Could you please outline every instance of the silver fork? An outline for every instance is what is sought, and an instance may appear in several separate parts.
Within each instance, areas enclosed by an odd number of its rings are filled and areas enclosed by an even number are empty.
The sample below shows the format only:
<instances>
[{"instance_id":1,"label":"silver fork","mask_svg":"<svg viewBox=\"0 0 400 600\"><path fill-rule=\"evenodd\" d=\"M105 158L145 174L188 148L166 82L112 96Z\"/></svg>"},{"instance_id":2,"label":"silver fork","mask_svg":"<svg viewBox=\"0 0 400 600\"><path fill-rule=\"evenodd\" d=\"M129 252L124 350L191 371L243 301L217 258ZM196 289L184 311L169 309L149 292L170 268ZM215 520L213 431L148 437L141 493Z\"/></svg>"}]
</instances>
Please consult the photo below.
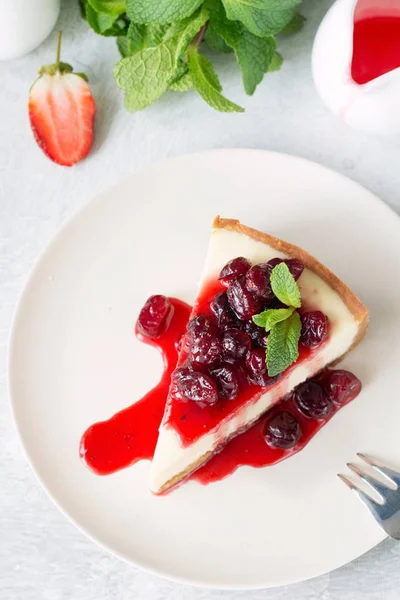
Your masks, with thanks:
<instances>
[{"instance_id":1,"label":"silver fork","mask_svg":"<svg viewBox=\"0 0 400 600\"><path fill-rule=\"evenodd\" d=\"M338 473L338 476L362 501L370 511L378 523L390 537L400 541L400 472L391 469L367 455L358 452L357 456L364 461L371 467L383 475L387 482L392 484L393 487L383 483L353 463L347 463L348 467L365 482L378 493L381 498L381 502L376 501L358 487L344 475Z\"/></svg>"}]
</instances>

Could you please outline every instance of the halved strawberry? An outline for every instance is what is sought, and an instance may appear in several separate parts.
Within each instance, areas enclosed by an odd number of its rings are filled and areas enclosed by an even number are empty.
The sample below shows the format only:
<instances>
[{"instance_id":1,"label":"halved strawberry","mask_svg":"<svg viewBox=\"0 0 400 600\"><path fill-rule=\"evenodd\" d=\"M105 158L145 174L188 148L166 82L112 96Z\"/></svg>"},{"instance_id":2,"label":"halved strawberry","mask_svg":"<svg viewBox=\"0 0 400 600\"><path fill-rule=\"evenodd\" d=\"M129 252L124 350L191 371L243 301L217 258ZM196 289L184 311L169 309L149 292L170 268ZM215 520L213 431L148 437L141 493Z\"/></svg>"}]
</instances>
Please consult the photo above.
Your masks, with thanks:
<instances>
[{"instance_id":1,"label":"halved strawberry","mask_svg":"<svg viewBox=\"0 0 400 600\"><path fill-rule=\"evenodd\" d=\"M43 66L39 72L40 76L32 86L29 97L29 114L31 126L37 143L46 155L55 162L64 166L72 166L85 157L90 151L93 140L93 128L96 109L94 100L84 74L73 73L72 67L66 63L60 63L61 31L58 36L56 62L52 65Z\"/></svg>"}]
</instances>

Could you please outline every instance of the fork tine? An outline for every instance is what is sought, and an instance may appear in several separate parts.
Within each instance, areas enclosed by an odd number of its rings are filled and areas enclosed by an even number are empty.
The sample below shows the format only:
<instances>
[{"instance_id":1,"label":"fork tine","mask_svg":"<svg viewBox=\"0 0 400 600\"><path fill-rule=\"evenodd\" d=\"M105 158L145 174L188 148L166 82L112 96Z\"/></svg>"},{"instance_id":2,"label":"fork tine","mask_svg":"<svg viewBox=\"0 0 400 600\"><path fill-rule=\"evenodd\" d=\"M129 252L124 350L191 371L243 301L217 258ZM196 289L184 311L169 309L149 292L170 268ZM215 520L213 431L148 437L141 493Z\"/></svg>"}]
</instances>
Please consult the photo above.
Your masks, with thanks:
<instances>
[{"instance_id":1,"label":"fork tine","mask_svg":"<svg viewBox=\"0 0 400 600\"><path fill-rule=\"evenodd\" d=\"M356 465L352 463L347 463L347 467L357 475L364 481L373 489L378 492L384 502L385 496L391 488L387 485L379 481L374 477L367 474L366 472Z\"/></svg>"},{"instance_id":2,"label":"fork tine","mask_svg":"<svg viewBox=\"0 0 400 600\"><path fill-rule=\"evenodd\" d=\"M354 491L357 489L355 485L345 476L341 474L337 474L337 475L343 482L348 487L353 491Z\"/></svg>"},{"instance_id":3,"label":"fork tine","mask_svg":"<svg viewBox=\"0 0 400 600\"><path fill-rule=\"evenodd\" d=\"M339 473L338 476L359 498L366 506L377 520L380 520L379 510L380 506L378 503L365 493L356 486L345 476Z\"/></svg>"},{"instance_id":4,"label":"fork tine","mask_svg":"<svg viewBox=\"0 0 400 600\"><path fill-rule=\"evenodd\" d=\"M373 467L379 472L392 482L392 483L398 487L400 487L400 473L383 465L368 455L361 453L357 453L357 456L368 464Z\"/></svg>"}]
</instances>

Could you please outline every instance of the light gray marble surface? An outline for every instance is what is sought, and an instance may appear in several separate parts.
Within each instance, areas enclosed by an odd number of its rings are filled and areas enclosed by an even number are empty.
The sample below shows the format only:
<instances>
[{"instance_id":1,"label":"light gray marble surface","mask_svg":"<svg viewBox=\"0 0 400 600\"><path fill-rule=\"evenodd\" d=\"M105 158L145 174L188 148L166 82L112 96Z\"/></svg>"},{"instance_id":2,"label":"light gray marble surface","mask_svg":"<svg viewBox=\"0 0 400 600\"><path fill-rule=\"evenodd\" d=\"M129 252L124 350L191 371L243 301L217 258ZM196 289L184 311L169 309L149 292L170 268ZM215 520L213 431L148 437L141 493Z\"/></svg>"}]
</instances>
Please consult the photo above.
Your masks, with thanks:
<instances>
[{"instance_id":1,"label":"light gray marble surface","mask_svg":"<svg viewBox=\"0 0 400 600\"><path fill-rule=\"evenodd\" d=\"M366 137L345 127L333 118L322 105L313 87L310 69L310 52L315 31L332 0L304 0L304 11L309 20L303 32L280 45L286 62L281 72L268 76L253 98L247 98L242 91L239 73L230 57L222 56L216 60L227 97L247 107L245 115L222 115L210 110L193 92L186 95L169 94L147 111L131 116L124 110L121 95L112 78L112 67L118 56L112 40L97 36L81 21L75 0L64 0L59 25L64 31L64 59L89 75L98 108L94 149L88 159L72 169L60 168L45 158L33 143L26 110L28 90L40 65L52 61L55 42L54 34L37 51L22 59L0 65L0 358L0 600L89 600L172 599L199 600L203 598L318 600L400 600L400 545L387 541L360 559L333 573L308 582L275 590L236 593L201 590L164 581L129 566L106 554L80 533L59 512L36 481L27 464L11 420L7 396L5 367L8 335L15 304L31 266L63 221L98 192L145 164L168 156L219 147L249 147L270 149L299 155L328 166L366 185L400 213L399 139Z\"/></svg>"}]
</instances>

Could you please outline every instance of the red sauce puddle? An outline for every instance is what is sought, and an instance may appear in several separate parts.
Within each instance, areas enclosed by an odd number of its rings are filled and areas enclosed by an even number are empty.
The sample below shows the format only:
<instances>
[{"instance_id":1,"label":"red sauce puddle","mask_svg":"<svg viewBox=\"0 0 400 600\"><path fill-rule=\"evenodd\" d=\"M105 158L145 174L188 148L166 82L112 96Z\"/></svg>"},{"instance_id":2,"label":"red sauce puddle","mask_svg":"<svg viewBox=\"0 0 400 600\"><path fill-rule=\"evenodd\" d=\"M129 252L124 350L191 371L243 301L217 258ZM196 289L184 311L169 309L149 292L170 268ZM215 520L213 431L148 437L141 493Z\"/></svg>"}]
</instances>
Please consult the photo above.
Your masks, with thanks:
<instances>
[{"instance_id":1,"label":"red sauce puddle","mask_svg":"<svg viewBox=\"0 0 400 600\"><path fill-rule=\"evenodd\" d=\"M174 314L169 328L158 340L150 340L135 332L141 341L157 348L163 356L164 370L160 383L141 399L131 406L119 412L108 420L96 423L88 428L82 437L80 447L80 455L85 465L98 475L109 475L144 459L151 459L154 453L169 387L171 373L175 369L178 358L177 344L185 331L191 310L188 305L176 299L171 299L174 306ZM333 416L340 408L334 406L331 416L321 421L309 419L298 411L291 397L283 400L269 412L268 416L283 408L295 415L301 426L303 434L299 442L294 448L287 450L273 449L266 444L263 435L265 416L249 429L232 440L215 456L189 477L205 484L220 480L233 472L240 466L262 467L275 464L291 456L301 450L311 439ZM194 405L186 408L191 411L199 408ZM186 420L181 414L182 422Z\"/></svg>"},{"instance_id":2,"label":"red sauce puddle","mask_svg":"<svg viewBox=\"0 0 400 600\"><path fill-rule=\"evenodd\" d=\"M354 13L353 54L351 68L352 79L359 84L365 84L395 69L400 67L400 7L394 7L393 1L383 0L359 0Z\"/></svg>"},{"instance_id":3,"label":"red sauce puddle","mask_svg":"<svg viewBox=\"0 0 400 600\"><path fill-rule=\"evenodd\" d=\"M158 436L158 431L163 415L172 372L176 366L178 358L177 345L186 328L191 311L191 307L182 301L175 299L170 299L174 307L174 313L168 330L157 340L152 340L135 331L139 340L156 348L161 352L164 364L164 371L160 382L141 399L129 407L116 414L108 420L96 423L88 428L81 439L80 454L83 461L91 470L100 475L108 475L144 459L151 459L154 454Z\"/></svg>"}]
</instances>

